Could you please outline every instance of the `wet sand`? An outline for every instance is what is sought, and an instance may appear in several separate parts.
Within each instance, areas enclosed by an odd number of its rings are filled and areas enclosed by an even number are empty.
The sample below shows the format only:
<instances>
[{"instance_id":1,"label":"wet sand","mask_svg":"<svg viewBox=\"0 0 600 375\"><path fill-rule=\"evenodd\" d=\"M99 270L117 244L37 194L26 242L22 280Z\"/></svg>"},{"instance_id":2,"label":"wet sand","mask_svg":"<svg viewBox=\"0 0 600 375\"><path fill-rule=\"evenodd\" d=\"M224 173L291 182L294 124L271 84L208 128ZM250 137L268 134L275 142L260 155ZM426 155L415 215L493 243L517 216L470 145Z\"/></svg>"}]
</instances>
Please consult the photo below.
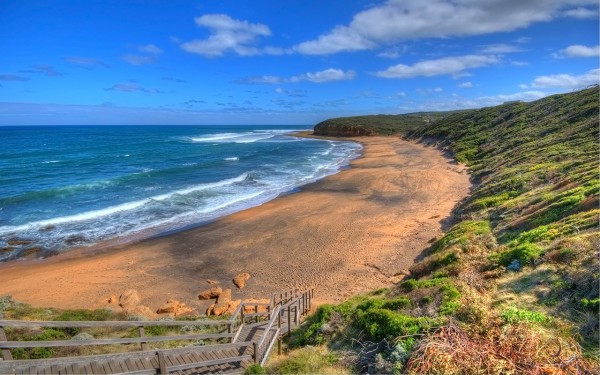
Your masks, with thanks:
<instances>
[{"instance_id":1,"label":"wet sand","mask_svg":"<svg viewBox=\"0 0 600 375\"><path fill-rule=\"evenodd\" d=\"M391 137L353 137L364 145L363 156L351 162L351 168L312 184L302 187L300 192L283 196L260 206L237 213L200 227L123 246L94 251L80 250L40 260L14 261L0 265L0 295L12 295L14 299L38 306L65 308L95 308L105 306L108 298L131 288L136 289L142 297L142 304L155 310L169 298L174 298L196 307L204 308L207 304L196 299L199 292L208 288L207 280L218 280L224 288L233 288L233 298L259 298L291 288L315 288L315 298L319 303L339 301L349 296L388 286L398 281L400 276L429 245L432 238L439 238L454 206L468 195L470 185L466 167L457 164L437 149ZM251 276L244 289L237 289L230 280L239 272L248 272Z\"/></svg>"}]
</instances>

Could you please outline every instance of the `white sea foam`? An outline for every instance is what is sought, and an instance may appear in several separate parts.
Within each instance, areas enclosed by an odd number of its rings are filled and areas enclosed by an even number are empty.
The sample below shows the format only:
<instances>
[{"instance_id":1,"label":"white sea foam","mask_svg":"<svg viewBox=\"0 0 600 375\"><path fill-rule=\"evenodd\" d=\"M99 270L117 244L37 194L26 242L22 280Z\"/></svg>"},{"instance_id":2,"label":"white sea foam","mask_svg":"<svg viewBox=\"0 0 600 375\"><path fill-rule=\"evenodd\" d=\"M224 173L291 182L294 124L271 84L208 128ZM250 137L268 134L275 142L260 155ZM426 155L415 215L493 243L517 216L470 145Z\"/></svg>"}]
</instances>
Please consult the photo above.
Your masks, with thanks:
<instances>
[{"instance_id":1,"label":"white sea foam","mask_svg":"<svg viewBox=\"0 0 600 375\"><path fill-rule=\"evenodd\" d=\"M238 161L239 159L239 157L228 157L223 160L227 161Z\"/></svg>"},{"instance_id":2,"label":"white sea foam","mask_svg":"<svg viewBox=\"0 0 600 375\"><path fill-rule=\"evenodd\" d=\"M256 131L237 133L219 133L198 137L189 137L188 140L197 143L212 143L216 144L227 143L250 143L267 140L284 133L283 131L270 130L268 131Z\"/></svg>"},{"instance_id":3,"label":"white sea foam","mask_svg":"<svg viewBox=\"0 0 600 375\"><path fill-rule=\"evenodd\" d=\"M0 234L13 233L35 228L40 228L75 222L80 222L109 216L117 213L136 210L149 203L156 202L165 201L177 195L185 195L204 190L218 188L244 181L248 178L248 174L245 173L237 177L212 183L207 183L147 198L116 205L97 210L93 210L73 215L58 217L50 219L37 221L17 226L0 226Z\"/></svg>"}]
</instances>

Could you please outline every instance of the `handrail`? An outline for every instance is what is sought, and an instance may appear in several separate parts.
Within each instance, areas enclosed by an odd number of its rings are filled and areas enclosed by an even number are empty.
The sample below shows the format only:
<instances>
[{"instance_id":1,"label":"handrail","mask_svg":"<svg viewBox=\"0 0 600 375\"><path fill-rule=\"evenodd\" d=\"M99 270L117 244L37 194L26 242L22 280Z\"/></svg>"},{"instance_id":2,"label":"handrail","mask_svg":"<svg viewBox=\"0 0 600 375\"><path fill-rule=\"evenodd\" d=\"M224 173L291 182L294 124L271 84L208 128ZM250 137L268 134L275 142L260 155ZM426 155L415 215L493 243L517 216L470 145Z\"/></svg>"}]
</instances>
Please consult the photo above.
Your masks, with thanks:
<instances>
[{"instance_id":1,"label":"handrail","mask_svg":"<svg viewBox=\"0 0 600 375\"><path fill-rule=\"evenodd\" d=\"M291 328L300 324L300 320L310 309L313 289L303 291L293 289L283 293L273 294L268 302L240 303L228 319L218 320L154 321L36 321L2 320L0 314L0 329L10 327L32 328L47 327L51 328L138 327L141 337L108 339L40 341L9 341L0 339L0 349L3 353L16 348L61 347L89 345L130 344L141 344L141 351L100 355L57 358L42 360L13 360L6 356L0 362L1 369L20 367L32 361L41 366L48 366L47 371L56 364L72 363L75 370L76 364L93 363L97 359L101 361L113 358L131 359L162 356L162 364L160 370L191 368L186 366L204 366L214 362L230 363L239 362L243 359L248 359L248 355L241 355L208 361L177 365L166 356L173 355L169 349L160 349L148 350L146 343L170 341L202 339L229 339L227 344L212 344L185 349L191 352L201 350L213 353L229 345L254 346L254 363L264 364L276 341L281 345L281 337L290 333ZM191 334L164 336L144 336L144 328L153 326L204 326L211 327L224 326L226 330L216 329L222 333ZM259 324L263 334L254 341L239 343L237 341L248 319L256 318L258 324L260 316L268 316L267 320ZM287 327L280 326L285 319L284 312L287 308ZM254 313L245 314L245 308L254 307ZM259 308L264 311L258 312Z\"/></svg>"},{"instance_id":2,"label":"handrail","mask_svg":"<svg viewBox=\"0 0 600 375\"><path fill-rule=\"evenodd\" d=\"M264 330L266 332L270 331L271 330L273 325L276 321L277 320L273 318L269 321L269 322L267 326ZM274 311L273 314L274 312L273 316L277 316L278 317L277 319L279 319L279 315L278 315L281 309L281 307L279 306L277 306ZM259 347L260 346L263 344L266 337L266 335L263 335L261 339L258 343Z\"/></svg>"},{"instance_id":3,"label":"handrail","mask_svg":"<svg viewBox=\"0 0 600 375\"><path fill-rule=\"evenodd\" d=\"M273 336L268 346L263 355L263 358L260 364L262 366L263 366L267 359L272 349L275 342L275 341L279 339L281 335L281 328L277 328L277 330Z\"/></svg>"},{"instance_id":4,"label":"handrail","mask_svg":"<svg viewBox=\"0 0 600 375\"><path fill-rule=\"evenodd\" d=\"M68 328L68 327L75 328L113 327L136 327L159 326L187 326L192 325L196 326L205 325L226 325L230 324L230 320L201 320L179 321L165 321L161 320L157 321L148 320L140 321L35 321L13 320L0 320L0 326L5 327L29 327Z\"/></svg>"},{"instance_id":5,"label":"handrail","mask_svg":"<svg viewBox=\"0 0 600 375\"><path fill-rule=\"evenodd\" d=\"M168 336L148 337L130 338L108 339L73 340L36 341L0 341L0 349L21 348L59 347L80 346L102 345L121 344L138 344L152 342L177 341L182 340L216 339L233 337L233 334L195 334L191 335L176 335Z\"/></svg>"}]
</instances>

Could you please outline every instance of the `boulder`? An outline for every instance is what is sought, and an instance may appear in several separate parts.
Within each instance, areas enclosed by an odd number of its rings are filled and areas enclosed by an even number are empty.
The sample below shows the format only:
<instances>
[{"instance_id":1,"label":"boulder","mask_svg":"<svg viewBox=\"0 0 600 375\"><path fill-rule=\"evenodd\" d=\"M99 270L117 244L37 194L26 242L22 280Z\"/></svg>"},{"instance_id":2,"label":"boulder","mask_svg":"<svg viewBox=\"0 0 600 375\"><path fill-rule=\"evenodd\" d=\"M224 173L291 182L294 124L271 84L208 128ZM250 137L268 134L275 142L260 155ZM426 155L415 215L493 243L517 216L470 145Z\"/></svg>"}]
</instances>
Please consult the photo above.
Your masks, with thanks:
<instances>
[{"instance_id":1,"label":"boulder","mask_svg":"<svg viewBox=\"0 0 600 375\"><path fill-rule=\"evenodd\" d=\"M28 245L32 243L34 241L29 240L25 240L14 238L7 240L7 244L10 246L19 246Z\"/></svg>"},{"instance_id":2,"label":"boulder","mask_svg":"<svg viewBox=\"0 0 600 375\"><path fill-rule=\"evenodd\" d=\"M223 292L222 288L218 286L214 286L209 289L202 292L197 297L201 300L206 300L211 299L218 298Z\"/></svg>"},{"instance_id":3,"label":"boulder","mask_svg":"<svg viewBox=\"0 0 600 375\"><path fill-rule=\"evenodd\" d=\"M43 251L44 250L38 247L33 247L31 248L24 249L20 255L21 258L31 259L38 258Z\"/></svg>"},{"instance_id":4,"label":"boulder","mask_svg":"<svg viewBox=\"0 0 600 375\"><path fill-rule=\"evenodd\" d=\"M241 300L235 300L226 302L212 304L207 310L206 315L209 316L222 316L228 314L233 314L238 307L241 303Z\"/></svg>"},{"instance_id":5,"label":"boulder","mask_svg":"<svg viewBox=\"0 0 600 375\"><path fill-rule=\"evenodd\" d=\"M135 289L128 289L121 294L119 298L119 306L126 310L132 309L138 305L139 305L141 299L138 293Z\"/></svg>"},{"instance_id":6,"label":"boulder","mask_svg":"<svg viewBox=\"0 0 600 375\"><path fill-rule=\"evenodd\" d=\"M170 299L155 312L158 314L168 314L172 316L177 316L192 312L195 310L190 307L179 301L172 299Z\"/></svg>"},{"instance_id":7,"label":"boulder","mask_svg":"<svg viewBox=\"0 0 600 375\"><path fill-rule=\"evenodd\" d=\"M210 316L212 315L217 316L221 316L227 313L230 308L232 292L231 289L226 289L221 293L217 299L216 303L211 305L207 310L206 316Z\"/></svg>"},{"instance_id":8,"label":"boulder","mask_svg":"<svg viewBox=\"0 0 600 375\"><path fill-rule=\"evenodd\" d=\"M240 273L233 278L233 283L240 289L244 287L245 286L245 282L251 278L249 277L251 277L249 273L243 272L245 273Z\"/></svg>"}]
</instances>

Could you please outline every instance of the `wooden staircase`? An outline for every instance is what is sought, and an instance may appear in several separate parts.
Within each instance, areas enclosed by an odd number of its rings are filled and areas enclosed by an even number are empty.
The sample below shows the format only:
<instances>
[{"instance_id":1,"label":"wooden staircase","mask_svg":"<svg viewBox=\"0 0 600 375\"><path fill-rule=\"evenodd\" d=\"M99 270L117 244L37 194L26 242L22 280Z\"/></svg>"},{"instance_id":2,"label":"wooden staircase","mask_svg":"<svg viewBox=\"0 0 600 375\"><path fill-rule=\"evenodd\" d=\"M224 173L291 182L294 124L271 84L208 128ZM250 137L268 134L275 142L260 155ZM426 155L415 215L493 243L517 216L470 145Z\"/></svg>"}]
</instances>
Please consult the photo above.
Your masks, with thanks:
<instances>
[{"instance_id":1,"label":"wooden staircase","mask_svg":"<svg viewBox=\"0 0 600 375\"><path fill-rule=\"evenodd\" d=\"M242 303L228 320L164 321L106 321L98 322L32 321L0 320L0 374L192 374L243 373L245 368L254 363L263 365L275 345L281 348L281 338L289 334L293 328L299 325L303 317L310 311L313 291L293 290L272 295L269 303ZM115 327L137 329L139 337L79 340L27 341L7 341L4 327L33 329L48 328L84 328ZM138 351L43 359L14 360L11 351L21 348L38 348L95 346L99 345L126 346L139 345ZM146 329L150 327L191 326L222 331L217 333L204 333L146 337ZM148 349L152 343L190 342L190 340L204 340L212 342L207 345L181 347L172 349Z\"/></svg>"}]
</instances>

